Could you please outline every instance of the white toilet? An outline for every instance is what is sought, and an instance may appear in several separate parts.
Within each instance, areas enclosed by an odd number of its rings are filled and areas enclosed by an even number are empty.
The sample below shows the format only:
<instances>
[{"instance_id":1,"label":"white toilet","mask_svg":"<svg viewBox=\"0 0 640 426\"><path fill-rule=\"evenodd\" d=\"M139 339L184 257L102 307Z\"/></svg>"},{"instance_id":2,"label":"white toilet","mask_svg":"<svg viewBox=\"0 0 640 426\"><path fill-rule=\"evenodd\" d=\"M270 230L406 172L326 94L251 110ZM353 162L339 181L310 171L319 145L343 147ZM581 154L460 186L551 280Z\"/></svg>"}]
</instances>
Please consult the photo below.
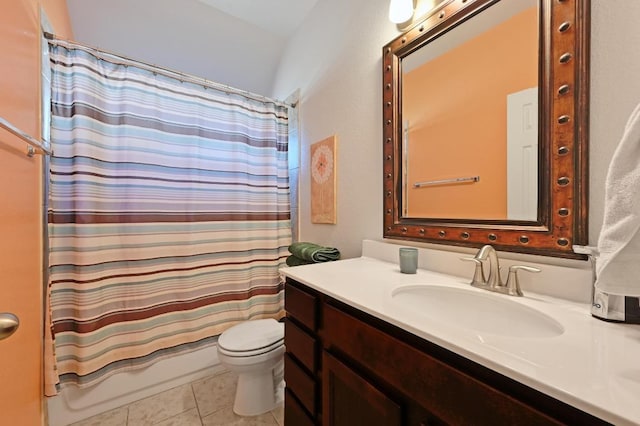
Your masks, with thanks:
<instances>
[{"instance_id":1,"label":"white toilet","mask_svg":"<svg viewBox=\"0 0 640 426\"><path fill-rule=\"evenodd\" d=\"M227 369L238 374L238 380L233 410L236 414L244 416L254 416L270 411L283 401L284 393L284 324L273 319L248 320L226 330L219 336L217 349L219 360Z\"/></svg>"}]
</instances>

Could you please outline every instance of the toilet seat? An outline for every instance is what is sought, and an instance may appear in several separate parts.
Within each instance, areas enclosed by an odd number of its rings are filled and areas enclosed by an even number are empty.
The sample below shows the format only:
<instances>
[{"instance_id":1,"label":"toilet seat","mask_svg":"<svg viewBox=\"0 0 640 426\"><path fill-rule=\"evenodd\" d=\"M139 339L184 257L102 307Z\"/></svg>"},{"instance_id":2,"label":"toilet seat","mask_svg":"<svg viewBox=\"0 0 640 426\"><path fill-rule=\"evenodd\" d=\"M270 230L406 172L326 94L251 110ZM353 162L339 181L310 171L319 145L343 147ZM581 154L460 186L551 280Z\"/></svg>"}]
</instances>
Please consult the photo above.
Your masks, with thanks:
<instances>
[{"instance_id":1,"label":"toilet seat","mask_svg":"<svg viewBox=\"0 0 640 426\"><path fill-rule=\"evenodd\" d=\"M262 319L247 321L236 325L224 331L218 340L218 349L220 353L230 357L248 357L261 355L272 351L284 345L284 324L279 322L274 319Z\"/></svg>"}]
</instances>

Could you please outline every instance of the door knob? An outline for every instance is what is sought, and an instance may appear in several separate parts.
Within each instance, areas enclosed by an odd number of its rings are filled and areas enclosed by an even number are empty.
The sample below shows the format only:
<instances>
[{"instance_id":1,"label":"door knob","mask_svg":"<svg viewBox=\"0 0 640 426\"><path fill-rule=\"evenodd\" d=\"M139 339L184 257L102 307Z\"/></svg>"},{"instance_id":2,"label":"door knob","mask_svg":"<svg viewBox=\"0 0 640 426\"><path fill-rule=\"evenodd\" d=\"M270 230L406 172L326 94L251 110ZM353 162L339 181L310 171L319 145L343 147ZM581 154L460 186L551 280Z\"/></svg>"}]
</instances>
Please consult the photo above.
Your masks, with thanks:
<instances>
[{"instance_id":1,"label":"door knob","mask_svg":"<svg viewBox=\"0 0 640 426\"><path fill-rule=\"evenodd\" d=\"M0 313L0 340L6 339L11 336L17 329L19 325L19 321L18 317L11 313L4 312L6 313Z\"/></svg>"}]
</instances>

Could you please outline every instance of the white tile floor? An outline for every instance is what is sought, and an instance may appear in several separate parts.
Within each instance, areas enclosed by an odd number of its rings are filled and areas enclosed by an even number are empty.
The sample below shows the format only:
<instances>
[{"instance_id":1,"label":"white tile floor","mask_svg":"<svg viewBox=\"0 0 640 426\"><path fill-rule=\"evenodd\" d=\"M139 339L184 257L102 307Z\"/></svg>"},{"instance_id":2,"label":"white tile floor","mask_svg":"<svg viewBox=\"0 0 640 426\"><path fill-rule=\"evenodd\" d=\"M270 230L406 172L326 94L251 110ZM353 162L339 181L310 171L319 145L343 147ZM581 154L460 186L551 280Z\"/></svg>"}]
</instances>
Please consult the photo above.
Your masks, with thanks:
<instances>
[{"instance_id":1,"label":"white tile floor","mask_svg":"<svg viewBox=\"0 0 640 426\"><path fill-rule=\"evenodd\" d=\"M283 406L278 407L272 411L259 416L251 417L241 417L232 412L232 408L237 377L228 371L224 373L208 377L164 392L73 424L72 426L144 426L148 425L169 426L273 426L284 426L284 415Z\"/></svg>"}]
</instances>

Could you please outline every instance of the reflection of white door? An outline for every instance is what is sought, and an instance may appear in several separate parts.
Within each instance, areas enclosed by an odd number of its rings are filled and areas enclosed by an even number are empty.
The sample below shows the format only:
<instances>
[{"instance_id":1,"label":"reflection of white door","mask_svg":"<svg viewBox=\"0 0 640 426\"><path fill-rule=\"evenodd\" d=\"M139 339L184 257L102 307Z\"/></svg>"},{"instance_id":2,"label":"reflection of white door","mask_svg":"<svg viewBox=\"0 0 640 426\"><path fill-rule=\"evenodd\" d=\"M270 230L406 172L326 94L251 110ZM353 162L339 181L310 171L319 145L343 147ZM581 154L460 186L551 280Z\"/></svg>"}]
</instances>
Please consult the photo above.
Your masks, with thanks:
<instances>
[{"instance_id":1,"label":"reflection of white door","mask_svg":"<svg viewBox=\"0 0 640 426\"><path fill-rule=\"evenodd\" d=\"M507 95L507 219L512 220L537 220L538 181L538 88L531 88Z\"/></svg>"}]
</instances>

